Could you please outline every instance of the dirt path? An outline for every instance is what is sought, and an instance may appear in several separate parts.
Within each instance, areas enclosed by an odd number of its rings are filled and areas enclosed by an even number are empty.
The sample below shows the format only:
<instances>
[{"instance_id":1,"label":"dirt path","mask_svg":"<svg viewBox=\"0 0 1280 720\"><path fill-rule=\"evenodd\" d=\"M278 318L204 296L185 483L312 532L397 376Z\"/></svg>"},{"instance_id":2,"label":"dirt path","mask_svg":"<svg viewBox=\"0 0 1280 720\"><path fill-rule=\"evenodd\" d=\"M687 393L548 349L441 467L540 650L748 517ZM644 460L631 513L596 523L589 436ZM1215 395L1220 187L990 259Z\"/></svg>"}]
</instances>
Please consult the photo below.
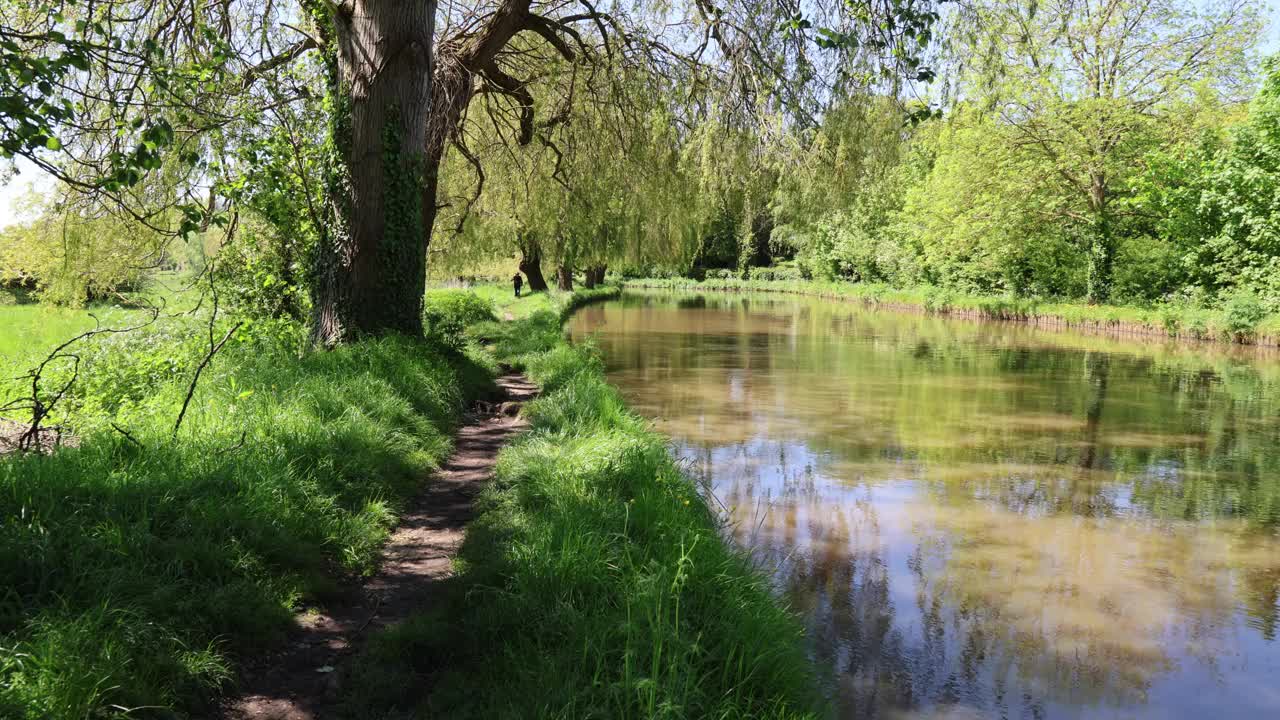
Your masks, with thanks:
<instances>
[{"instance_id":1,"label":"dirt path","mask_svg":"<svg viewBox=\"0 0 1280 720\"><path fill-rule=\"evenodd\" d=\"M330 716L325 712L339 697L347 659L373 631L401 621L433 601L442 581L452 574L452 561L472 512L472 500L491 474L498 450L525 424L514 416L519 404L535 396L537 388L521 375L506 375L496 381L506 397L500 404L482 405L457 432L453 454L413 501L385 547L380 571L339 601L299 617L298 626L284 649L245 666L242 679L243 695L228 702L221 713L224 720L316 720Z\"/></svg>"}]
</instances>

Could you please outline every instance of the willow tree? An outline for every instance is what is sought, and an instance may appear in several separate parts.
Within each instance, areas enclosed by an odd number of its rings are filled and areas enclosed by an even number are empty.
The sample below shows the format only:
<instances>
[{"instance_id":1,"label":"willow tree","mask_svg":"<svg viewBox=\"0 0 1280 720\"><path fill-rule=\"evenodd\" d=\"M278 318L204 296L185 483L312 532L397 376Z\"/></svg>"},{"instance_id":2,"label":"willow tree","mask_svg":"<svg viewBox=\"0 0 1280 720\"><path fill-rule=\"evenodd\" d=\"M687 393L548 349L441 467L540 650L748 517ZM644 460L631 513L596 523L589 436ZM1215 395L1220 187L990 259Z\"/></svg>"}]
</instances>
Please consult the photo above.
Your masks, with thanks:
<instances>
[{"instance_id":1,"label":"willow tree","mask_svg":"<svg viewBox=\"0 0 1280 720\"><path fill-rule=\"evenodd\" d=\"M328 345L355 335L396 331L420 334L426 255L436 216L440 166L446 147L458 141L458 125L476 94L501 95L516 120L512 143L525 146L534 140L535 109L529 80L512 73L523 66L530 47L511 48L518 35L543 43L568 63L593 52L576 25L587 24L604 37L617 19L595 10L590 1L573 10L563 3L536 5L530 0L508 0L445 13L445 28L437 38L435 1L345 0L337 5L317 4L313 10L326 49L330 99L332 156L328 185L330 223L318 253L314 289L314 339Z\"/></svg>"},{"instance_id":2,"label":"willow tree","mask_svg":"<svg viewBox=\"0 0 1280 720\"><path fill-rule=\"evenodd\" d=\"M86 195L172 236L186 235L236 211L233 187L264 181L237 160L235 131L270 123L270 109L312 97L315 90L281 75L319 55L328 119L322 208L299 209L317 215L318 240L312 282L313 336L322 345L382 332L419 332L425 260L439 206L440 165L449 146L468 156L458 130L475 97L484 96L505 120L503 143L509 147L556 143L539 135L541 126L564 122L557 107L535 107L546 56L574 66L602 68L623 53L641 59L658 74L682 78L690 96L707 97L708 86L744 114L760 106L786 106L798 118L810 117L823 90L809 90L819 64L843 77L840 61L814 62L815 48L839 49L840 57L885 51L898 39L919 37L932 12L929 0L818 1L812 22L787 5L743 0L671 3L630 0L599 9L593 0L485 0L463 6L427 0L225 0L218 2L107 0L84 4L68 0L0 1L0 154L22 155ZM166 197L145 197L135 190L172 155L188 170ZM674 117L687 128L693 117Z\"/></svg>"},{"instance_id":3,"label":"willow tree","mask_svg":"<svg viewBox=\"0 0 1280 720\"><path fill-rule=\"evenodd\" d=\"M440 201L445 213L438 242L447 261L457 265L515 255L536 290L543 260L555 266L561 288L571 285L573 270L586 270L589 285L599 281L609 262L638 258L646 249L671 248L654 235L639 236L655 231L673 210L664 203L673 185L678 154L670 136L670 116L664 112L671 81L646 67L616 58L601 72L577 73L572 66L548 64L543 72L546 80L534 98L538 105L553 109L535 125L535 141L520 148L505 143L502 116L488 110L472 113L460 129L460 143L447 156Z\"/></svg>"}]
</instances>

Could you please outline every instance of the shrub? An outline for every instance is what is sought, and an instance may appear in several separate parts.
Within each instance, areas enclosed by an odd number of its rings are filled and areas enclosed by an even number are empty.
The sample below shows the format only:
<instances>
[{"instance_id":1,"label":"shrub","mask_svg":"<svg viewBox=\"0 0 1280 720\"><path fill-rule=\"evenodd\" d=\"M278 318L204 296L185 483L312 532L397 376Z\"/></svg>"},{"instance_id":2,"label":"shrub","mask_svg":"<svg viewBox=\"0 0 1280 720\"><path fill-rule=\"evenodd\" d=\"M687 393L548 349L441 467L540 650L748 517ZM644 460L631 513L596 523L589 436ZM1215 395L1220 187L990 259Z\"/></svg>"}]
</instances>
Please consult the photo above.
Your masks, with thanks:
<instances>
[{"instance_id":1,"label":"shrub","mask_svg":"<svg viewBox=\"0 0 1280 720\"><path fill-rule=\"evenodd\" d=\"M1242 288L1237 290L1228 296L1223 306L1223 319L1225 332L1232 338L1239 341L1252 337L1256 330L1257 326L1267 314L1262 302L1258 295L1251 289Z\"/></svg>"},{"instance_id":2,"label":"shrub","mask_svg":"<svg viewBox=\"0 0 1280 720\"><path fill-rule=\"evenodd\" d=\"M472 292L464 290L434 290L427 292L424 298L423 320L424 330L428 335L451 347L461 347L465 340L467 327L484 321L495 321L497 317L492 303Z\"/></svg>"},{"instance_id":3,"label":"shrub","mask_svg":"<svg viewBox=\"0 0 1280 720\"><path fill-rule=\"evenodd\" d=\"M923 300L923 306L926 312L939 313L946 313L950 310L954 301L952 292L948 289L935 286L930 286L925 290Z\"/></svg>"},{"instance_id":4,"label":"shrub","mask_svg":"<svg viewBox=\"0 0 1280 720\"><path fill-rule=\"evenodd\" d=\"M1159 311L1159 315L1163 327L1166 333L1170 337L1177 337L1181 328L1182 322L1182 318L1177 308L1166 306L1162 306Z\"/></svg>"},{"instance_id":5,"label":"shrub","mask_svg":"<svg viewBox=\"0 0 1280 720\"><path fill-rule=\"evenodd\" d=\"M749 269L748 279L752 280L769 281L800 281L804 279L803 275L800 269L793 265L784 265L780 264L772 267L757 267Z\"/></svg>"}]
</instances>

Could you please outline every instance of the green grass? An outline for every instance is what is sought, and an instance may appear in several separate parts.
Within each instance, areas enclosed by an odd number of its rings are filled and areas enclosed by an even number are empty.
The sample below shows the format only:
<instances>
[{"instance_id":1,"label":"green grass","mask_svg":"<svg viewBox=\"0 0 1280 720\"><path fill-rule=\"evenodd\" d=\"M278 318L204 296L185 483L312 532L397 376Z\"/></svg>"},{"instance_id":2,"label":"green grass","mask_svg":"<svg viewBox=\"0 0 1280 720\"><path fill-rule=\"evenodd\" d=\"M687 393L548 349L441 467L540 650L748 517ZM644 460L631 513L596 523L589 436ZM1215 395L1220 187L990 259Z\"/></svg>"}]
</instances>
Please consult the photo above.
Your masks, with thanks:
<instances>
[{"instance_id":1,"label":"green grass","mask_svg":"<svg viewBox=\"0 0 1280 720\"><path fill-rule=\"evenodd\" d=\"M1116 305L1092 305L1005 296L967 294L931 286L897 288L883 284L792 280L692 279L631 279L624 284L628 287L671 290L776 292L807 295L896 307L921 309L936 314L1032 322L1045 325L1059 325L1089 330L1120 331L1197 340L1214 340L1249 344L1280 345L1280 314L1252 314L1240 311L1230 300L1219 308L1173 305L1148 308Z\"/></svg>"},{"instance_id":2,"label":"green grass","mask_svg":"<svg viewBox=\"0 0 1280 720\"><path fill-rule=\"evenodd\" d=\"M491 303L499 320L519 320L527 318L536 313L547 311L555 313L571 312L585 302L591 302L616 296L620 289L615 286L602 286L589 290L584 288L571 292L564 292L553 289L543 292L529 292L527 287L520 298L515 298L512 287L508 284L485 283L476 285L460 292L469 292Z\"/></svg>"},{"instance_id":3,"label":"green grass","mask_svg":"<svg viewBox=\"0 0 1280 720\"><path fill-rule=\"evenodd\" d=\"M553 289L545 292L530 292L526 287L520 298L515 298L511 284L497 284L485 283L466 289L493 305L499 319L520 319L525 318L539 311L552 310L556 307L558 298L566 294Z\"/></svg>"},{"instance_id":4,"label":"green grass","mask_svg":"<svg viewBox=\"0 0 1280 720\"><path fill-rule=\"evenodd\" d=\"M11 396L14 389L12 379L27 372L60 344L95 327L122 328L138 324L152 317L148 310L116 304L97 304L84 307L66 307L37 303L28 293L0 290L0 404ZM143 291L132 295L127 299L153 303L162 306L166 315L190 310L199 300L199 292L186 287L190 280L172 273L157 273L156 279ZM159 325L173 324L162 320ZM15 302L20 298L27 302Z\"/></svg>"},{"instance_id":5,"label":"green grass","mask_svg":"<svg viewBox=\"0 0 1280 720\"><path fill-rule=\"evenodd\" d=\"M141 717L126 709L148 705L203 717L213 699L228 686L236 656L278 643L299 606L325 598L343 575L369 573L400 507L451 449L451 430L469 401L492 386L489 364L431 342L394 338L359 343L330 352L301 353L301 329L260 325L239 334L207 370L178 438L170 438L200 337L199 331L122 338L87 357L75 416L82 445L51 455L0 458L0 718ZM110 421L121 425L134 440L111 428Z\"/></svg>"},{"instance_id":6,"label":"green grass","mask_svg":"<svg viewBox=\"0 0 1280 720\"><path fill-rule=\"evenodd\" d=\"M202 717L232 685L237 658L270 650L283 639L298 610L331 596L343 577L371 573L400 508L451 449L450 433L469 401L490 392L499 360L525 367L547 393L526 409L533 430L505 451L467 537L449 604L380 635L368 646L346 688L352 716L387 717L415 709L450 717L789 717L810 714L818 700L797 621L777 604L759 573L723 540L717 520L666 452L666 446L605 382L593 352L565 345L559 324L578 305L618 295L617 287L531 300L543 305L519 322L480 321L462 338L368 340L328 352L305 352L302 327L259 322L238 332L206 372L177 438L171 428L206 338L199 319L176 320L145 333L105 338L84 349L81 381L69 399L67 415L82 443L49 456L0 457L0 718ZM427 302L434 322L444 327L489 316L487 303L454 294L436 294Z\"/></svg>"},{"instance_id":7,"label":"green grass","mask_svg":"<svg viewBox=\"0 0 1280 720\"><path fill-rule=\"evenodd\" d=\"M501 453L495 479L479 501L480 514L468 530L447 606L377 636L356 663L346 707L348 716L362 718L420 717L481 718L732 718L812 716L819 704L813 672L803 650L799 622L778 604L760 575L723 537L717 520L690 479L680 472L667 452L666 441L630 410L603 377L602 363L589 347L570 347L562 338L559 313L547 310L517 322L477 327L501 361L523 366L545 393L524 410L532 430ZM561 303L560 310L618 292L608 287Z\"/></svg>"},{"instance_id":8,"label":"green grass","mask_svg":"<svg viewBox=\"0 0 1280 720\"><path fill-rule=\"evenodd\" d=\"M109 306L90 308L65 308L32 303L19 305L0 305L0 367L5 375L14 374L11 370L25 370L31 361L40 359L60 343L94 327L95 321L91 314L97 316L105 326L123 325L145 316L138 311Z\"/></svg>"}]
</instances>

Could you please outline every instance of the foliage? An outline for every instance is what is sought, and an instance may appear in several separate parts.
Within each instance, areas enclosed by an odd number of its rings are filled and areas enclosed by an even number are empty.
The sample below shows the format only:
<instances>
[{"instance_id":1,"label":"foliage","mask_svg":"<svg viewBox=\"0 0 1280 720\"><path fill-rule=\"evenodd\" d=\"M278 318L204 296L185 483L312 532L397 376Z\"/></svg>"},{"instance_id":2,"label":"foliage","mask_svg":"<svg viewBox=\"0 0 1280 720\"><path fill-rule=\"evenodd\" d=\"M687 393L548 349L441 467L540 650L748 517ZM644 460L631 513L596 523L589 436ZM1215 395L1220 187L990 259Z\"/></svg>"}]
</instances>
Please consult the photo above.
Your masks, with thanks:
<instances>
[{"instance_id":1,"label":"foliage","mask_svg":"<svg viewBox=\"0 0 1280 720\"><path fill-rule=\"evenodd\" d=\"M1280 195L1280 57L1272 57L1266 64L1264 81L1249 109L1248 120L1231 132L1228 147L1216 155L1202 186L1201 212L1206 218L1204 224L1214 231L1204 239L1204 248L1197 259L1212 278L1215 287L1250 286L1257 289L1269 310L1280 311L1280 209L1274 199Z\"/></svg>"},{"instance_id":2,"label":"foliage","mask_svg":"<svg viewBox=\"0 0 1280 720\"><path fill-rule=\"evenodd\" d=\"M803 279L803 271L793 264L780 264L776 266L759 267L751 268L747 278L751 280L776 281L794 281Z\"/></svg>"},{"instance_id":3,"label":"foliage","mask_svg":"<svg viewBox=\"0 0 1280 720\"><path fill-rule=\"evenodd\" d=\"M324 221L320 215L324 206L323 185L320 181L323 146L312 141L321 133L323 113L319 101L309 98L298 105L274 110L276 122L261 133L247 133L238 140L237 152L238 176L221 184L219 191L241 208L236 226L217 250L216 271L240 315L305 320L309 314L310 288L308 281Z\"/></svg>"},{"instance_id":4,"label":"foliage","mask_svg":"<svg viewBox=\"0 0 1280 720\"><path fill-rule=\"evenodd\" d=\"M465 340L466 327L480 322L497 320L493 304L473 293L461 290L435 290L426 292L424 301L423 318L423 325L428 337L433 337L447 345L454 347L461 347Z\"/></svg>"},{"instance_id":5,"label":"foliage","mask_svg":"<svg viewBox=\"0 0 1280 720\"><path fill-rule=\"evenodd\" d=\"M1251 289L1239 289L1227 298L1223 306L1226 332L1234 338L1239 339L1246 339L1252 336L1260 322L1265 318L1267 314L1259 298Z\"/></svg>"},{"instance_id":6,"label":"foliage","mask_svg":"<svg viewBox=\"0 0 1280 720\"><path fill-rule=\"evenodd\" d=\"M836 97L816 127L761 132L753 139L769 159L766 185L771 195L774 260L787 260L791 250L803 272L813 279L914 285L923 282L965 292L1149 304L1195 284L1212 295L1246 282L1270 304L1276 269L1270 201L1275 173L1267 140L1271 79L1267 79L1239 129L1241 88L1248 86L1248 49L1258 36L1258 8L1250 2L1200 7L1166 0L1098 0L1085 9L1075 4L979 3L957 12L944 45L952 59L951 78L963 88L945 118L903 123L908 110L890 96L849 94ZM720 143L726 151L743 143L729 137ZM1079 52L1080 42L1088 40L1095 51Z\"/></svg>"},{"instance_id":7,"label":"foliage","mask_svg":"<svg viewBox=\"0 0 1280 720\"><path fill-rule=\"evenodd\" d=\"M114 297L119 293L140 288L151 270L177 264L167 250L168 239L150 229L110 214L100 214L84 204L74 202L59 206L32 198L38 218L32 222L0 229L0 280L27 278L35 280L41 298L50 303L78 306L92 300Z\"/></svg>"},{"instance_id":8,"label":"foliage","mask_svg":"<svg viewBox=\"0 0 1280 720\"><path fill-rule=\"evenodd\" d=\"M903 209L893 228L898 237L910 240L918 249L919 279L969 292L1012 292L1030 295L1079 297L1085 288L1081 274L1086 259L1073 233L1078 226L1067 218L1079 206L1072 198L1062 196L1054 185L1052 165L1037 155L1018 152L1009 130L979 114L965 114L953 119L953 126L936 136L937 156L927 177L907 191Z\"/></svg>"}]
</instances>

